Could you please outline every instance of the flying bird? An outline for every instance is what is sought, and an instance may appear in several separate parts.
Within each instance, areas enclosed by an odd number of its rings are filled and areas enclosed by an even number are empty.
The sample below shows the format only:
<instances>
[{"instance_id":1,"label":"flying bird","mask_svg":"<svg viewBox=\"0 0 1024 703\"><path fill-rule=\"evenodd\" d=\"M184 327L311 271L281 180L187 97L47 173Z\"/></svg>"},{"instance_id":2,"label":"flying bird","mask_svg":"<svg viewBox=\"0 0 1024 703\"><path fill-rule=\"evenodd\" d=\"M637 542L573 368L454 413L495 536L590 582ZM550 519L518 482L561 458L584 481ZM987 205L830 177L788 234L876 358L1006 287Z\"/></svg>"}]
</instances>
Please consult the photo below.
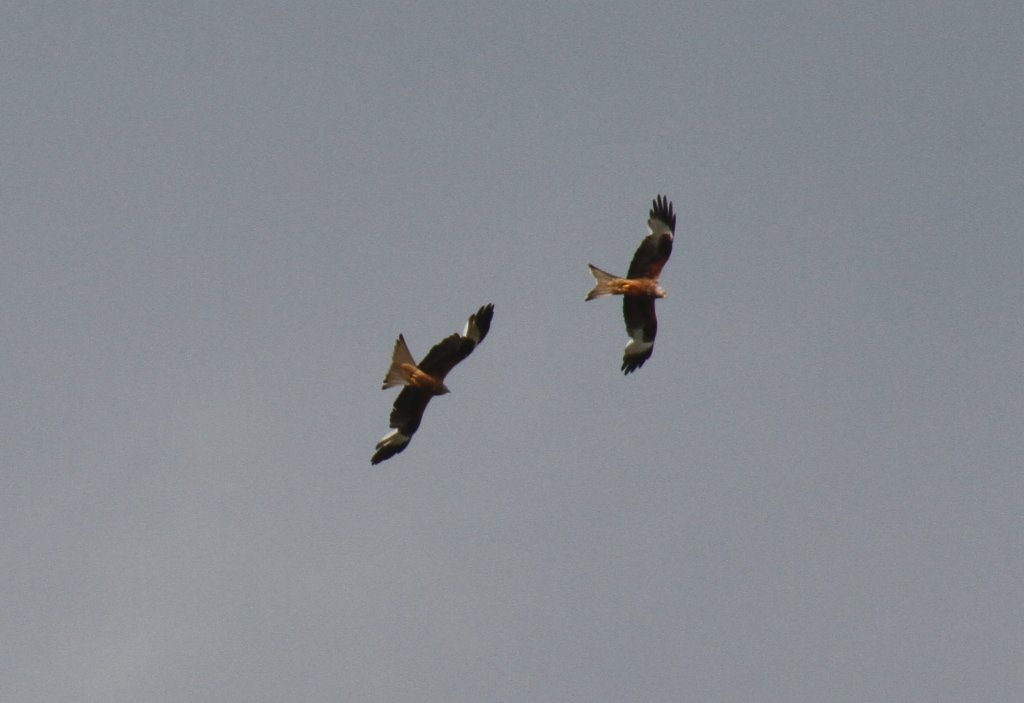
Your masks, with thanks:
<instances>
[{"instance_id":1,"label":"flying bird","mask_svg":"<svg viewBox=\"0 0 1024 703\"><path fill-rule=\"evenodd\" d=\"M385 376L383 389L401 385L402 389L396 399L390 417L390 427L394 429L378 442L371 463L375 465L403 451L418 428L427 405L433 396L446 394L450 391L444 383L445 376L460 362L466 358L488 333L493 314L493 304L486 304L469 317L462 332L450 335L435 345L417 365L402 335L398 337L394 347L391 364Z\"/></svg>"},{"instance_id":2,"label":"flying bird","mask_svg":"<svg viewBox=\"0 0 1024 703\"><path fill-rule=\"evenodd\" d=\"M664 196L658 195L652 202L648 223L651 232L642 241L634 255L625 278L621 278L588 264L596 285L586 296L587 301L608 295L623 295L623 312L627 333L631 339L625 347L621 369L626 375L639 368L651 357L657 330L657 320L655 312L655 299L668 296L658 282L658 278L671 253L674 239L675 217L672 203Z\"/></svg>"}]
</instances>

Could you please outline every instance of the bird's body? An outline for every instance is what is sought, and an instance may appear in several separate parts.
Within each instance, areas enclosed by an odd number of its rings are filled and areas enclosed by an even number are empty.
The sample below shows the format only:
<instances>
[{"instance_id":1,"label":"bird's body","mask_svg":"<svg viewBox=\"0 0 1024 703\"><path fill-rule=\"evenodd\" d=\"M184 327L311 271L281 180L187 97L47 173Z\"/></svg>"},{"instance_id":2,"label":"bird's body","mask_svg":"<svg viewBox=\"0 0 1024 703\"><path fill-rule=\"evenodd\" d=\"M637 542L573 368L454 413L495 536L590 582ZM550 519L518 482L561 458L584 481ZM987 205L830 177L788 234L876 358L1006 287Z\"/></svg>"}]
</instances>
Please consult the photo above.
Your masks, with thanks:
<instances>
[{"instance_id":1,"label":"bird's body","mask_svg":"<svg viewBox=\"0 0 1024 703\"><path fill-rule=\"evenodd\" d=\"M641 367L652 354L657 328L654 300L668 296L658 282L661 271L671 254L674 238L675 216L671 202L661 194L653 201L648 220L650 232L642 241L634 255L626 277L618 277L594 266L588 265L596 283L585 299L590 300L608 295L623 295L623 312L627 333L632 338L625 348L621 370L627 375Z\"/></svg>"},{"instance_id":2,"label":"bird's body","mask_svg":"<svg viewBox=\"0 0 1024 703\"><path fill-rule=\"evenodd\" d=\"M398 385L405 386L425 391L432 395L441 395L448 392L442 378L427 372L417 366L405 341L404 336L400 334L394 348L391 366L385 376L382 389L386 389Z\"/></svg>"},{"instance_id":3,"label":"bird's body","mask_svg":"<svg viewBox=\"0 0 1024 703\"><path fill-rule=\"evenodd\" d=\"M378 442L371 463L377 464L404 450L419 426L428 403L434 396L447 394L449 390L444 383L445 377L450 370L469 355L488 333L493 313L493 305L487 304L469 317L462 333L450 335L434 346L418 364L414 361L402 334L396 341L390 366L383 382L384 389L399 385L403 387L395 401L390 418L390 427L394 429Z\"/></svg>"},{"instance_id":4,"label":"bird's body","mask_svg":"<svg viewBox=\"0 0 1024 703\"><path fill-rule=\"evenodd\" d=\"M607 295L618 295L640 297L666 297L658 284L657 279L645 278L630 279L617 277L592 265L588 265L596 282L595 286L584 299L588 301Z\"/></svg>"},{"instance_id":5,"label":"bird's body","mask_svg":"<svg viewBox=\"0 0 1024 703\"><path fill-rule=\"evenodd\" d=\"M442 381L436 377L426 373L414 365L408 364L402 364L400 367L400 372L406 380L404 385L428 391L433 395L439 395L444 394L447 390Z\"/></svg>"}]
</instances>

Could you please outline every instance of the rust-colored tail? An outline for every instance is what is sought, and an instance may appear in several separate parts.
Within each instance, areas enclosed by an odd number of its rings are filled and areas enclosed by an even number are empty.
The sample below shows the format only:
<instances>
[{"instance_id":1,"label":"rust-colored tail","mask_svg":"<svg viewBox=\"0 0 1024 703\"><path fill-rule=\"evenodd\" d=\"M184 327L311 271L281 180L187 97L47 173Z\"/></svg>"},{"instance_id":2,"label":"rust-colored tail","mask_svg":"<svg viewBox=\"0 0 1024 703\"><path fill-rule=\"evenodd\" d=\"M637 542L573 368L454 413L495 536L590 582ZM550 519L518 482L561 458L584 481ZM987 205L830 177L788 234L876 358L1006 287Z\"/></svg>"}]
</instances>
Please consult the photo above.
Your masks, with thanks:
<instances>
[{"instance_id":1,"label":"rust-colored tail","mask_svg":"<svg viewBox=\"0 0 1024 703\"><path fill-rule=\"evenodd\" d=\"M595 286L585 297L586 301L612 294L611 283L619 277L617 277L592 265L588 264L591 272L595 280Z\"/></svg>"},{"instance_id":2,"label":"rust-colored tail","mask_svg":"<svg viewBox=\"0 0 1024 703\"><path fill-rule=\"evenodd\" d=\"M401 368L403 364L408 364L415 367L415 362L408 348L403 336L400 334L395 343L392 360L391 364L385 376L382 389L386 389L395 386L404 385L408 385L408 376Z\"/></svg>"}]
</instances>

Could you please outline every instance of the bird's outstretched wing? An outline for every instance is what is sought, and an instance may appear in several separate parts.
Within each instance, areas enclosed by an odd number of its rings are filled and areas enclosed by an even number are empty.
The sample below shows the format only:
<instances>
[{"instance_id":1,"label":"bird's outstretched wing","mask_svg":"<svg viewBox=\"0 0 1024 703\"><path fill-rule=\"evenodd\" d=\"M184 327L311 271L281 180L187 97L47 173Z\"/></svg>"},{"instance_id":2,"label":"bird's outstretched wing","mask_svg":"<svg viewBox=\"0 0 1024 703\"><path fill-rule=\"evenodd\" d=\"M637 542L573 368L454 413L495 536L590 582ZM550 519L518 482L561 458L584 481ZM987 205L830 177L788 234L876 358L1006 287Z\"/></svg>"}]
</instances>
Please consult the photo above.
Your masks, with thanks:
<instances>
[{"instance_id":1,"label":"bird's outstretched wing","mask_svg":"<svg viewBox=\"0 0 1024 703\"><path fill-rule=\"evenodd\" d=\"M655 299L626 296L623 300L623 311L627 333L631 338L624 351L621 369L625 374L629 374L642 366L652 355L657 329L657 320L655 312Z\"/></svg>"},{"instance_id":2,"label":"bird's outstretched wing","mask_svg":"<svg viewBox=\"0 0 1024 703\"><path fill-rule=\"evenodd\" d=\"M453 334L441 341L432 348L420 362L419 367L424 371L442 380L455 366L469 356L475 348L484 338L489 330L493 314L493 304L483 305L476 313L470 316L461 334Z\"/></svg>"},{"instance_id":3,"label":"bird's outstretched wing","mask_svg":"<svg viewBox=\"0 0 1024 703\"><path fill-rule=\"evenodd\" d=\"M423 414L432 395L424 389L407 386L401 390L396 399L391 413L389 426L394 429L378 442L370 462L375 465L403 451L420 425Z\"/></svg>"},{"instance_id":4,"label":"bird's outstretched wing","mask_svg":"<svg viewBox=\"0 0 1024 703\"><path fill-rule=\"evenodd\" d=\"M673 245L675 224L676 220L672 203L664 196L659 195L653 200L648 221L650 234L643 239L632 260L627 275L628 279L645 278L657 279L661 271L671 254Z\"/></svg>"}]
</instances>

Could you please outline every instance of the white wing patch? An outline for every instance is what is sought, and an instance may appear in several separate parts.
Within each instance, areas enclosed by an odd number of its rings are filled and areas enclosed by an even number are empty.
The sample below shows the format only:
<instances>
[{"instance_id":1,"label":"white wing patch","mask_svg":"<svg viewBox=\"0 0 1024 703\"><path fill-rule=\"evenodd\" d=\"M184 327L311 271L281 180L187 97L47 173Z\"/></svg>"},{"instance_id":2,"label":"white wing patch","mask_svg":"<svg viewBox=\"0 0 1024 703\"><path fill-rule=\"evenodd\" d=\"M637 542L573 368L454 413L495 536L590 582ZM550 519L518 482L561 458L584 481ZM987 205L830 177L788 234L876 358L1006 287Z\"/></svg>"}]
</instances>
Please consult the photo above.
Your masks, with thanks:
<instances>
[{"instance_id":1,"label":"white wing patch","mask_svg":"<svg viewBox=\"0 0 1024 703\"><path fill-rule=\"evenodd\" d=\"M641 367L648 358L652 355L653 351L654 341L642 341L643 330L636 330L632 339L626 346L624 352L622 370L627 374Z\"/></svg>"},{"instance_id":2,"label":"white wing patch","mask_svg":"<svg viewBox=\"0 0 1024 703\"><path fill-rule=\"evenodd\" d=\"M410 441L410 437L403 434L396 428L386 435L377 443L376 448L379 450L386 447L394 447L403 446Z\"/></svg>"},{"instance_id":3,"label":"white wing patch","mask_svg":"<svg viewBox=\"0 0 1024 703\"><path fill-rule=\"evenodd\" d=\"M651 234L665 235L666 234L672 237L673 233L668 224L657 218L648 218L648 224Z\"/></svg>"},{"instance_id":4,"label":"white wing patch","mask_svg":"<svg viewBox=\"0 0 1024 703\"><path fill-rule=\"evenodd\" d=\"M481 333L476 323L476 315L474 314L468 318L461 334L462 337L471 339L475 343L479 343L481 340Z\"/></svg>"},{"instance_id":5,"label":"white wing patch","mask_svg":"<svg viewBox=\"0 0 1024 703\"><path fill-rule=\"evenodd\" d=\"M623 353L628 356L632 356L644 354L654 346L654 341L646 342L639 339L641 333L638 333L636 338L632 339L626 346Z\"/></svg>"}]
</instances>

